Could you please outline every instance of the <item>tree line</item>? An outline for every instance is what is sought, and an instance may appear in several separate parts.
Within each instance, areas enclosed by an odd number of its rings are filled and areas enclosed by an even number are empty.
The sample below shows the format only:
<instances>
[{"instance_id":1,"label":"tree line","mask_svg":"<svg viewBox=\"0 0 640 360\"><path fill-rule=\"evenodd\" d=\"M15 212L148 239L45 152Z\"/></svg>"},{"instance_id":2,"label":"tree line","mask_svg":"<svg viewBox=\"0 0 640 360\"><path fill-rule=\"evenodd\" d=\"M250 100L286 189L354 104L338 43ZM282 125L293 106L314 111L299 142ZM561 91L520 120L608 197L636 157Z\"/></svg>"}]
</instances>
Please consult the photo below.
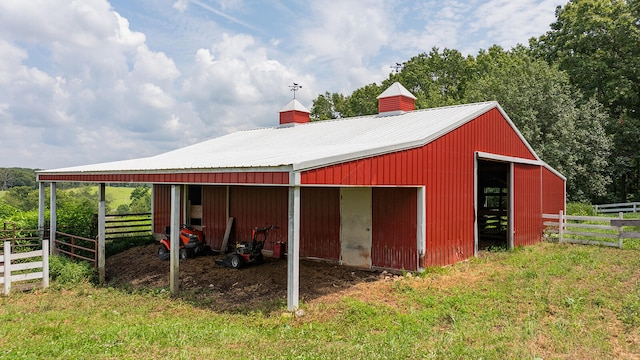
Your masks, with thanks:
<instances>
[{"instance_id":1,"label":"tree line","mask_svg":"<svg viewBox=\"0 0 640 360\"><path fill-rule=\"evenodd\" d=\"M420 109L492 100L499 102L516 126L541 158L567 177L567 190L569 201L595 202L640 201L640 78L640 0L574 0L556 8L556 19L547 33L530 40L528 46L520 45L507 49L497 46L466 56L454 49L433 49L410 58L397 73L392 73L379 84L373 83L357 89L350 95L326 92L313 99L311 115L313 121L372 114L377 113L377 96L395 81L399 81L417 97L416 108Z\"/></svg>"}]
</instances>

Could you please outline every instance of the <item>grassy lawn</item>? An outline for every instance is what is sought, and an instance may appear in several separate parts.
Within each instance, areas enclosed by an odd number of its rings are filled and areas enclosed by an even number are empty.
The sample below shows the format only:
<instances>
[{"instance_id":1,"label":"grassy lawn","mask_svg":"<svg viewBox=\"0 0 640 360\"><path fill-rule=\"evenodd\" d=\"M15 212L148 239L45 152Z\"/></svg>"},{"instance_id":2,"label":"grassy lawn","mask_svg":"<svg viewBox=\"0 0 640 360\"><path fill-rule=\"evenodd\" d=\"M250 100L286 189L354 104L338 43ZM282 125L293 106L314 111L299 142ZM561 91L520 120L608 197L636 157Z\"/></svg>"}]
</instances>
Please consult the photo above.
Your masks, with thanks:
<instances>
[{"instance_id":1,"label":"grassy lawn","mask_svg":"<svg viewBox=\"0 0 640 360\"><path fill-rule=\"evenodd\" d=\"M212 311L207 299L196 293L184 293L178 298L171 298L165 289L149 289L144 291L107 287L101 288L85 284L68 288L54 284L52 288L0 297L0 346L6 358L183 358L187 359L214 358L390 359L394 358L544 359L563 358L578 359L637 358L640 354L640 257L637 251L588 246L543 243L513 251L482 253L479 257L448 267L430 269L419 276L407 276L360 284L308 302L302 301L303 316L292 316L282 307L270 312L223 313Z\"/></svg>"}]
</instances>

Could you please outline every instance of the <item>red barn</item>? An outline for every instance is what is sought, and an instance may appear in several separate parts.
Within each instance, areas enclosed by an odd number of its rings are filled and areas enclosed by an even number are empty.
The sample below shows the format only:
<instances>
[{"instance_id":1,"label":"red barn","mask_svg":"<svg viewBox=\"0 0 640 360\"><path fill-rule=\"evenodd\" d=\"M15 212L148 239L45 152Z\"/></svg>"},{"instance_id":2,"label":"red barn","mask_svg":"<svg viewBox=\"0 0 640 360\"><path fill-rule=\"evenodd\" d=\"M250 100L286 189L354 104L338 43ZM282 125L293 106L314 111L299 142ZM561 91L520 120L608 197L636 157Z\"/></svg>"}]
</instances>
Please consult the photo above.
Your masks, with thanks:
<instances>
[{"instance_id":1,"label":"red barn","mask_svg":"<svg viewBox=\"0 0 640 360\"><path fill-rule=\"evenodd\" d=\"M163 233L166 226L185 223L202 227L211 246L219 249L229 216L235 218L235 238L248 238L252 227L273 224L288 230L275 232L275 240L288 243L289 273L289 308L297 307L298 257L324 259L355 267L401 269L417 271L429 266L445 265L473 257L479 249L492 246L509 248L540 242L542 234L542 213L556 213L565 207L565 178L539 158L497 102L487 102L414 111L415 97L400 84L396 83L379 96L379 113L374 115L315 122L309 122L309 111L294 98L280 113L280 124L273 127L237 132L153 157L39 172L38 182L153 183L154 232Z\"/></svg>"}]
</instances>

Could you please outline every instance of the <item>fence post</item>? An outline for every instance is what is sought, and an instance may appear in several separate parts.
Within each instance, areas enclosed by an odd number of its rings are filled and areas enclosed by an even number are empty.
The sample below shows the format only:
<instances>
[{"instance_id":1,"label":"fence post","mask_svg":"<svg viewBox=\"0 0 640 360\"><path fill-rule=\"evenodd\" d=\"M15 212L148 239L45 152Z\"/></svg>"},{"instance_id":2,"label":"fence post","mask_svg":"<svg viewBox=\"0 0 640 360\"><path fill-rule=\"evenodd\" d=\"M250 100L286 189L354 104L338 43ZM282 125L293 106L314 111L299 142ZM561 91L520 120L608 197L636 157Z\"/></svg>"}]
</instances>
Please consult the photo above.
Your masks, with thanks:
<instances>
[{"instance_id":1,"label":"fence post","mask_svg":"<svg viewBox=\"0 0 640 360\"><path fill-rule=\"evenodd\" d=\"M11 286L11 241L5 241L4 244L4 286L3 295L9 295Z\"/></svg>"},{"instance_id":2,"label":"fence post","mask_svg":"<svg viewBox=\"0 0 640 360\"><path fill-rule=\"evenodd\" d=\"M43 279L42 284L43 288L48 288L49 286L49 240L43 240L42 245L42 269Z\"/></svg>"},{"instance_id":3,"label":"fence post","mask_svg":"<svg viewBox=\"0 0 640 360\"><path fill-rule=\"evenodd\" d=\"M623 231L622 226L619 226L618 229L619 240L619 248L622 249L623 247L623 239L622 235ZM622 220L624 216L623 217L623 212L619 212L619 219L621 219ZM635 203L634 206L635 208Z\"/></svg>"},{"instance_id":4,"label":"fence post","mask_svg":"<svg viewBox=\"0 0 640 360\"><path fill-rule=\"evenodd\" d=\"M564 221L563 210L560 210L559 213L559 225L558 229L559 237L559 243L562 243L563 241L564 223Z\"/></svg>"}]
</instances>

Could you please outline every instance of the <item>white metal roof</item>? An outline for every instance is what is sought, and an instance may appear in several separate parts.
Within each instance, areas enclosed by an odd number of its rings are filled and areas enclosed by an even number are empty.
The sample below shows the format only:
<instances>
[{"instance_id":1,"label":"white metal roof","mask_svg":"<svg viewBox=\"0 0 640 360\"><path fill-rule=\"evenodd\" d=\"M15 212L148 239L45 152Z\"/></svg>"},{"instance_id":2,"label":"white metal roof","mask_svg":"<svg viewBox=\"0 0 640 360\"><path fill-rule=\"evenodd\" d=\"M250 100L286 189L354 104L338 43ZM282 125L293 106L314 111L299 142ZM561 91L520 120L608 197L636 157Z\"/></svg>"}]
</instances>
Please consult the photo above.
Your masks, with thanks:
<instances>
[{"instance_id":1,"label":"white metal roof","mask_svg":"<svg viewBox=\"0 0 640 360\"><path fill-rule=\"evenodd\" d=\"M278 112L292 111L292 110L310 113L310 111L296 99L294 98Z\"/></svg>"},{"instance_id":2,"label":"white metal roof","mask_svg":"<svg viewBox=\"0 0 640 360\"><path fill-rule=\"evenodd\" d=\"M402 96L408 97L415 100L417 98L402 85L398 82L394 82L394 83L378 96L377 99L385 98L395 96L401 95Z\"/></svg>"},{"instance_id":3,"label":"white metal roof","mask_svg":"<svg viewBox=\"0 0 640 360\"><path fill-rule=\"evenodd\" d=\"M280 168L297 171L420 146L430 142L493 108L499 109L529 149L535 154L496 101L421 110L385 116L375 115L271 127L236 132L196 144L150 157L82 166L47 170L42 173L129 172L203 170L249 170L269 168Z\"/></svg>"}]
</instances>

